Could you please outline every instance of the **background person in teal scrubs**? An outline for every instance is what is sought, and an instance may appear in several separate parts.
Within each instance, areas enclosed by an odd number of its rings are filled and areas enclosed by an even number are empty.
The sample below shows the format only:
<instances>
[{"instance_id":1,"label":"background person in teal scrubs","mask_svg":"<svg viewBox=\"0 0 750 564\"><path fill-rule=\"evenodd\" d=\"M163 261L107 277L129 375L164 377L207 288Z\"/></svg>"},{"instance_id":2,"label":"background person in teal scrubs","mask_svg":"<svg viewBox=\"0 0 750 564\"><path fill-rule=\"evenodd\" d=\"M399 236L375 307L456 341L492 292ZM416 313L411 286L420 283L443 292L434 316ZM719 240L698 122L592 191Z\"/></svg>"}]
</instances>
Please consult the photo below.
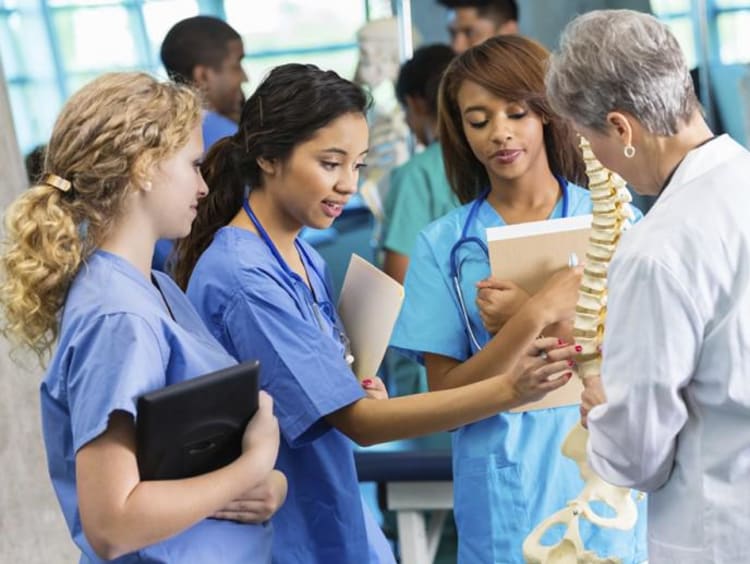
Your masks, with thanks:
<instances>
[{"instance_id":1,"label":"background person in teal scrubs","mask_svg":"<svg viewBox=\"0 0 750 564\"><path fill-rule=\"evenodd\" d=\"M409 258L420 231L431 222L459 205L458 200L448 184L437 134L437 97L440 80L444 71L456 55L448 45L432 45L417 49L413 57L401 67L396 85L396 95L405 109L407 123L418 141L425 149L391 172L384 210L382 247L383 251L383 270L402 284L408 267ZM424 367L395 351L388 351L383 362L383 375L391 395L403 395L427 390Z\"/></svg>"},{"instance_id":2,"label":"background person in teal scrubs","mask_svg":"<svg viewBox=\"0 0 750 564\"><path fill-rule=\"evenodd\" d=\"M528 309L535 299L513 284L502 290L507 321L493 337L485 328L476 302L477 283L489 277L489 261L484 248L487 227L590 213L592 206L588 191L573 182L586 182L583 162L571 127L552 112L545 97L544 70L549 54L540 44L516 35L492 38L460 55L447 70L441 85L439 128L445 161L452 188L464 205L429 225L421 234L413 253L405 285L406 299L390 344L425 362L430 389L447 389L483 380L501 371L551 323L565 319L543 309ZM583 485L574 461L563 457L559 450L566 433L580 419L577 405L519 413L505 412L457 429L453 434L454 512L459 538L459 563L466 564L481 562L523 563L522 542L534 526L578 494ZM641 519L635 530L623 532L581 526L586 545L603 555L615 555L627 564L645 560L645 530ZM567 293L559 293L556 308L575 306L579 281L571 280ZM551 543L559 540L560 531L554 530L542 540ZM456 267L460 293L455 290L452 269Z\"/></svg>"},{"instance_id":3,"label":"background person in teal scrubs","mask_svg":"<svg viewBox=\"0 0 750 564\"><path fill-rule=\"evenodd\" d=\"M269 396L261 394L259 410L246 429L240 458L219 470L184 480L140 481L136 455L136 398L142 394L237 363L210 334L183 293L165 274L149 269L154 245L159 237L184 237L190 230L198 201L208 193L198 167L203 153L199 101L191 89L171 83L161 83L142 73L119 73L99 77L72 96L63 109L49 142L42 181L20 196L7 211L8 245L0 260L4 274L0 291L4 330L45 359L49 351L53 353L40 390L43 430L50 476L74 543L81 549L81 563L97 563L114 559L119 563L208 562L270 564L272 528L265 522L274 509L250 515L231 500L246 498L250 506L271 496L274 508L282 502L287 488L282 474L273 470L280 439ZM217 518L223 515L257 522L252 524Z\"/></svg>"},{"instance_id":4,"label":"background person in teal scrubs","mask_svg":"<svg viewBox=\"0 0 750 564\"><path fill-rule=\"evenodd\" d=\"M429 223L454 208L459 204L447 181L437 133L437 95L441 77L455 55L448 45L430 45L416 50L413 57L401 67L396 85L396 94L400 103L404 106L408 125L419 143L425 147L423 151L414 155L411 159L391 172L385 204L385 217L383 229L384 271L402 284L408 265L408 258L420 231Z\"/></svg>"}]
</instances>

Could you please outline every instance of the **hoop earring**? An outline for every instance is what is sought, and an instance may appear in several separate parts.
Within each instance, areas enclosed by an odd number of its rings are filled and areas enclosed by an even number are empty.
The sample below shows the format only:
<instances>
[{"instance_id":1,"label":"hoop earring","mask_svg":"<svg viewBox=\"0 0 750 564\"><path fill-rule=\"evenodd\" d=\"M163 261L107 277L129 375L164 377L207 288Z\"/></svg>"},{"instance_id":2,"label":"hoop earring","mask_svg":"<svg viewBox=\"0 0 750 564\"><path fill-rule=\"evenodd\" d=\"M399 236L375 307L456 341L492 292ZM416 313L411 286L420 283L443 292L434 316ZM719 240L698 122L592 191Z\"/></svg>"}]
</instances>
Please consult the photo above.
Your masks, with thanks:
<instances>
[{"instance_id":1,"label":"hoop earring","mask_svg":"<svg viewBox=\"0 0 750 564\"><path fill-rule=\"evenodd\" d=\"M636 151L633 145L629 144L624 147L624 156L629 159L633 158L635 155Z\"/></svg>"}]
</instances>

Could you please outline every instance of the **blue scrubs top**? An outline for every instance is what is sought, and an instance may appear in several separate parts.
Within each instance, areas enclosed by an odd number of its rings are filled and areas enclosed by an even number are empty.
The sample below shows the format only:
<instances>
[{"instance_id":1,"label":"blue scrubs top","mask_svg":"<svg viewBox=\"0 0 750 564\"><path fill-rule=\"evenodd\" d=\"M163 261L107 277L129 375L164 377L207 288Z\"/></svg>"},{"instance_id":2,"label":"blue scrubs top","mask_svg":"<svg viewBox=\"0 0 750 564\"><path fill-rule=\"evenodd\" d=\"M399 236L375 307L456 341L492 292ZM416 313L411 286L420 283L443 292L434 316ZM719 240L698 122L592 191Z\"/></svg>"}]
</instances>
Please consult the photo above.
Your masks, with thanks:
<instances>
[{"instance_id":1,"label":"blue scrubs top","mask_svg":"<svg viewBox=\"0 0 750 564\"><path fill-rule=\"evenodd\" d=\"M237 360L259 359L261 366L261 385L273 398L282 436L277 468L287 475L289 486L287 500L273 518L274 530L273 563L335 564L395 562L386 541L363 505L359 491L351 440L324 421L325 416L364 397L362 388L344 360L344 348L338 330L329 317L338 320L334 305L329 301L330 291L327 269L321 256L307 243L299 241L310 260L302 257L316 297L326 314L322 315L323 329L318 323L310 290L297 276L291 277L284 271L264 241L252 232L234 227L224 227L217 232L211 244L198 261L190 280L187 295L213 334Z\"/></svg>"},{"instance_id":2,"label":"blue scrubs top","mask_svg":"<svg viewBox=\"0 0 750 564\"><path fill-rule=\"evenodd\" d=\"M58 346L41 386L42 423L50 476L73 540L82 551L80 563L103 563L92 550L82 531L76 493L75 456L78 450L106 430L110 414L118 409L136 416L136 397L142 394L237 363L209 333L180 289L164 274L157 272L153 274L175 318L171 317L158 290L130 263L118 256L97 250L81 267L71 286L63 312ZM168 539L117 559L117 563L213 562L268 564L270 560L272 529L270 525L250 525L221 520L207 519Z\"/></svg>"},{"instance_id":3,"label":"blue scrubs top","mask_svg":"<svg viewBox=\"0 0 750 564\"><path fill-rule=\"evenodd\" d=\"M576 464L561 454L560 447L567 434L580 417L577 405L522 413L501 413L453 432L454 513L459 535L459 562L467 564L482 562L523 563L522 543L534 527L579 494L583 485ZM449 250L460 239L472 202L438 219L421 232L411 259L405 282L406 298L390 344L420 361L425 353L437 354L463 361L471 356L471 349L450 275ZM632 531L600 530L581 519L581 534L588 549L603 555L617 555L624 564L644 561L646 557L645 532L645 505L641 503L639 522ZM490 275L489 259L474 242L461 245L459 256L461 262L460 283L474 332L483 347L491 336L483 327L476 304L476 282ZM466 235L486 241L486 228L505 225L504 221L488 202L483 201ZM589 191L569 183L569 216L592 214ZM547 544L558 542L564 531L553 529L542 539ZM562 217L561 199L549 218Z\"/></svg>"},{"instance_id":4,"label":"blue scrubs top","mask_svg":"<svg viewBox=\"0 0 750 564\"><path fill-rule=\"evenodd\" d=\"M225 137L234 135L238 129L238 124L230 119L214 111L204 111L202 125L202 133L204 145L204 150L206 153L215 142Z\"/></svg>"}]
</instances>

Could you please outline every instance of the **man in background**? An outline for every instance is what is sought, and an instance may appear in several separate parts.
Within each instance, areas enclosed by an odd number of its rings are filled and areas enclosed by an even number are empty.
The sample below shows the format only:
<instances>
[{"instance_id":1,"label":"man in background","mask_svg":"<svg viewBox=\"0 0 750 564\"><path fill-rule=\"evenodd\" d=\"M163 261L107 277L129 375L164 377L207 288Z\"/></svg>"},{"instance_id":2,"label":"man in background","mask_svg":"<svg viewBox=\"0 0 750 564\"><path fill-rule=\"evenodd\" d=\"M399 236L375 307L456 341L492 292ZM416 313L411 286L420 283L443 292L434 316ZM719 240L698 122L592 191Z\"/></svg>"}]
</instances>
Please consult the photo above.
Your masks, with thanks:
<instances>
[{"instance_id":1,"label":"man in background","mask_svg":"<svg viewBox=\"0 0 750 564\"><path fill-rule=\"evenodd\" d=\"M206 16L197 16L179 21L168 32L161 46L161 60L172 80L191 84L200 90L204 98L203 133L205 151L218 139L235 134L244 102L244 97L241 87L248 79L241 64L244 56L244 47L240 34L222 19Z\"/></svg>"},{"instance_id":2,"label":"man in background","mask_svg":"<svg viewBox=\"0 0 750 564\"><path fill-rule=\"evenodd\" d=\"M471 47L480 44L489 38L497 35L518 33L518 6L516 0L438 0L438 3L449 10L449 21L448 30L450 34L452 47L457 54L461 54Z\"/></svg>"}]
</instances>

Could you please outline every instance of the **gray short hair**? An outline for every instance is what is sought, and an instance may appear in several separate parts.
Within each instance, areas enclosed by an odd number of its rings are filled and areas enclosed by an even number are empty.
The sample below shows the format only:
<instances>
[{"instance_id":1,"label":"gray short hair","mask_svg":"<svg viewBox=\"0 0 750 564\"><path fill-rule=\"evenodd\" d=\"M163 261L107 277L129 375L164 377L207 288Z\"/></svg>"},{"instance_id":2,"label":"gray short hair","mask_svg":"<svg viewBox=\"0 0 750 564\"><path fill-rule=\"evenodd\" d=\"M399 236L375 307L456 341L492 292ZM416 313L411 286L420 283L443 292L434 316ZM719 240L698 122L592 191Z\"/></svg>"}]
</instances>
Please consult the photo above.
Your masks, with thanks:
<instances>
[{"instance_id":1,"label":"gray short hair","mask_svg":"<svg viewBox=\"0 0 750 564\"><path fill-rule=\"evenodd\" d=\"M611 111L625 111L635 116L649 132L658 135L673 135L687 122L699 106L683 54L677 41L665 25L652 16L629 10L598 10L581 15L568 24L562 34L559 51L552 55L546 79L548 96L553 107L557 112L588 128L603 131L606 125L606 115Z\"/></svg>"}]
</instances>

